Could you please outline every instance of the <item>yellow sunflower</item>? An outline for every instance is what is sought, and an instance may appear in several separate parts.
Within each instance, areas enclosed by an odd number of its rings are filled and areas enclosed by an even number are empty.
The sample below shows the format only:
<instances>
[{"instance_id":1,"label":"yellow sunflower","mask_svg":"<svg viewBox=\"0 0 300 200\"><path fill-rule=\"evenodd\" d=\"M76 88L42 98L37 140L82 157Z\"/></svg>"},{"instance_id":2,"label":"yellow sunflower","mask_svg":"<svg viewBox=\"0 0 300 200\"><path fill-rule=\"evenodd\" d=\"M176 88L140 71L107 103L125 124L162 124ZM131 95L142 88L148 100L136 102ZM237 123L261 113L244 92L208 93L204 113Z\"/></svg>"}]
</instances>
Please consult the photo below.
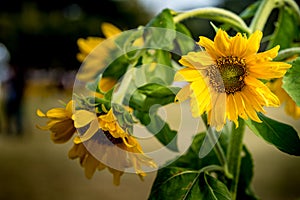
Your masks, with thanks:
<instances>
[{"instance_id":1,"label":"yellow sunflower","mask_svg":"<svg viewBox=\"0 0 300 200\"><path fill-rule=\"evenodd\" d=\"M79 38L77 42L80 51L77 55L77 59L84 64L83 66L77 75L77 79L84 81L91 81L100 70L108 64L107 61L111 53L116 47L113 40L109 40L100 48L95 48L106 39L105 38L95 37L88 37L87 39ZM117 35L121 33L121 30L109 23L102 23L101 28L103 33L106 38L110 38Z\"/></svg>"},{"instance_id":2,"label":"yellow sunflower","mask_svg":"<svg viewBox=\"0 0 300 200\"><path fill-rule=\"evenodd\" d=\"M300 117L300 107L296 105L295 101L291 98L287 92L282 88L282 78L280 78L270 82L267 84L271 90L272 91L273 91L275 95L277 95L279 99L281 104L285 103L285 110L287 114L291 116L295 119L299 119Z\"/></svg>"},{"instance_id":3,"label":"yellow sunflower","mask_svg":"<svg viewBox=\"0 0 300 200\"><path fill-rule=\"evenodd\" d=\"M213 41L205 37L201 36L198 45L204 47L206 51L195 52L191 52L181 58L180 63L187 67L178 71L175 76L175 80L190 82L177 94L177 100L182 101L191 96L191 107L193 116L197 117L201 115L205 112L208 114L208 123L219 131L221 130L228 119L234 122L238 128L238 117L245 119L249 118L257 122L261 122L256 112L265 112L262 106L271 106L275 107L279 106L279 100L260 79L268 80L274 78L279 78L283 76L291 65L281 62L272 62L272 59L276 57L279 49L279 45L267 51L258 53L262 36L262 31L256 31L248 38L240 33L233 37L229 37L225 31L219 29Z\"/></svg>"},{"instance_id":4,"label":"yellow sunflower","mask_svg":"<svg viewBox=\"0 0 300 200\"><path fill-rule=\"evenodd\" d=\"M155 168L157 167L153 160L145 155L140 145L136 139L125 131L119 124L111 108L108 112L97 117L96 114L86 110L77 110L72 117L76 128L84 130L79 132L80 136L74 139L75 146L84 143L90 153L82 153L86 150L81 150L82 154L96 156L98 161L96 164L94 158L88 166L94 170L88 170L93 173L97 169L104 169L106 166L114 176L114 184L118 185L120 181L120 176L122 175L126 168L133 167L141 179L147 174L142 170L142 165ZM80 158L80 156L74 156Z\"/></svg>"},{"instance_id":5,"label":"yellow sunflower","mask_svg":"<svg viewBox=\"0 0 300 200\"><path fill-rule=\"evenodd\" d=\"M92 51L94 49L102 42L106 39L105 38L95 37L89 37L86 39L80 38L77 40L77 44L79 48L80 52L80 53L77 54L77 59L81 62L85 61L84 60ZM113 25L109 23L102 23L101 28L102 31L105 37L108 38L115 36L121 33L122 31Z\"/></svg>"},{"instance_id":6,"label":"yellow sunflower","mask_svg":"<svg viewBox=\"0 0 300 200\"><path fill-rule=\"evenodd\" d=\"M71 100L66 106L65 108L56 108L50 109L45 115L41 110L37 109L37 114L39 117L48 118L49 120L46 126L36 126L40 129L45 130L50 130L51 132L51 139L56 143L64 143L68 141L73 135L76 131L72 117L73 112L72 111L74 102Z\"/></svg>"}]
</instances>

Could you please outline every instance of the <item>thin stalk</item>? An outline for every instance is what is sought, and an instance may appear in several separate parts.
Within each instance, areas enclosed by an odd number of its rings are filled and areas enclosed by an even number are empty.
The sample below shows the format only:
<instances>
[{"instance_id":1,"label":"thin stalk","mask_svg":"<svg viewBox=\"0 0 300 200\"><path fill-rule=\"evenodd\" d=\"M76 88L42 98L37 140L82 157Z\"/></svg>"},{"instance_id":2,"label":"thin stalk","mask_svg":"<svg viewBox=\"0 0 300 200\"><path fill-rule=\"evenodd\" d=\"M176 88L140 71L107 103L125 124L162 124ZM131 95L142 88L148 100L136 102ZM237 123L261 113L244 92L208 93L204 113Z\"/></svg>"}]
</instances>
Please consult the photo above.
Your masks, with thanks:
<instances>
[{"instance_id":1,"label":"thin stalk","mask_svg":"<svg viewBox=\"0 0 300 200\"><path fill-rule=\"evenodd\" d=\"M199 18L203 18L229 24L240 31L250 34L251 31L243 20L236 14L230 11L224 9L211 7L206 7L208 8L201 8L180 13L176 16L173 18L175 23L178 23L189 18L197 17Z\"/></svg>"},{"instance_id":2,"label":"thin stalk","mask_svg":"<svg viewBox=\"0 0 300 200\"><path fill-rule=\"evenodd\" d=\"M257 30L263 31L263 29L273 9L277 7L280 1L281 0L263 0L258 9L254 17L251 22L250 27L251 32L253 32Z\"/></svg>"},{"instance_id":3,"label":"thin stalk","mask_svg":"<svg viewBox=\"0 0 300 200\"><path fill-rule=\"evenodd\" d=\"M300 47L293 47L291 48L285 49L279 52L277 56L274 60L281 61L292 57L296 55L300 55Z\"/></svg>"},{"instance_id":4,"label":"thin stalk","mask_svg":"<svg viewBox=\"0 0 300 200\"><path fill-rule=\"evenodd\" d=\"M245 124L243 120L239 120L239 127L235 129L235 126L232 126L232 129L230 137L229 145L227 151L228 170L233 176L233 178L231 184L230 191L232 195L232 200L235 200L237 195L238 184L240 171L241 161L241 156L243 144L243 140L245 129Z\"/></svg>"},{"instance_id":5,"label":"thin stalk","mask_svg":"<svg viewBox=\"0 0 300 200\"><path fill-rule=\"evenodd\" d=\"M217 132L214 130L208 125L206 115L201 115L203 121L206 126L207 130L207 136L209 141L211 145L214 145L213 148L216 155L220 163L224 169L224 172L226 177L231 179L232 177L233 176L229 173L228 168L227 160L223 149L221 145L218 141L218 137L216 137Z\"/></svg>"}]
</instances>

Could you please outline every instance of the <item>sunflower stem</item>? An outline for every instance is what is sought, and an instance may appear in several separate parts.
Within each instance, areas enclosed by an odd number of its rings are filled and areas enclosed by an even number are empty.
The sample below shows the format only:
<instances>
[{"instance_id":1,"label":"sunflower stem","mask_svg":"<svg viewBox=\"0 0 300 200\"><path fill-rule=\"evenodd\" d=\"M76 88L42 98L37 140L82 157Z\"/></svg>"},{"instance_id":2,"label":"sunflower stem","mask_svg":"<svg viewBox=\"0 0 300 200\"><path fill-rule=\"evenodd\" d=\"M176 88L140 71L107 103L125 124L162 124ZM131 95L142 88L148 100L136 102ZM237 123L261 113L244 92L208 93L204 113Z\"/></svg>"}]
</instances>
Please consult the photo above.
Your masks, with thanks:
<instances>
[{"instance_id":1,"label":"sunflower stem","mask_svg":"<svg viewBox=\"0 0 300 200\"><path fill-rule=\"evenodd\" d=\"M233 177L230 173L228 169L228 163L223 149L220 143L219 141L218 143L218 139L216 136L216 132L214 129L210 128L207 122L207 118L206 115L203 115L201 116L207 129L207 136L211 144L214 144L214 148L213 148L216 155L220 163L223 168L224 173L226 177L230 179Z\"/></svg>"},{"instance_id":2,"label":"sunflower stem","mask_svg":"<svg viewBox=\"0 0 300 200\"><path fill-rule=\"evenodd\" d=\"M201 8L180 13L176 16L173 18L175 23L178 23L189 18L191 18L195 17L207 19L229 24L239 31L245 32L245 33L249 34L252 32L249 28L243 20L243 19L236 14L230 11L224 9L211 7L206 7L208 8Z\"/></svg>"},{"instance_id":3,"label":"sunflower stem","mask_svg":"<svg viewBox=\"0 0 300 200\"><path fill-rule=\"evenodd\" d=\"M296 55L299 55L300 53L300 47L291 47L293 48L288 48L283 50L279 52L277 56L274 60L276 61L280 61L285 60L292 57Z\"/></svg>"},{"instance_id":4,"label":"sunflower stem","mask_svg":"<svg viewBox=\"0 0 300 200\"><path fill-rule=\"evenodd\" d=\"M233 175L233 177L230 188L230 191L232 195L232 200L235 200L237 196L238 183L239 179L240 170L241 162L241 156L243 144L243 140L245 129L245 125L244 121L239 119L239 127L237 128L234 126L232 126L232 130L231 132L230 139L227 151L227 155L228 167L229 173Z\"/></svg>"},{"instance_id":5,"label":"sunflower stem","mask_svg":"<svg viewBox=\"0 0 300 200\"><path fill-rule=\"evenodd\" d=\"M263 0L260 5L254 17L251 22L250 27L251 32L253 32L257 30L263 31L265 25L273 9L279 6L279 5L284 2L281 0Z\"/></svg>"}]
</instances>

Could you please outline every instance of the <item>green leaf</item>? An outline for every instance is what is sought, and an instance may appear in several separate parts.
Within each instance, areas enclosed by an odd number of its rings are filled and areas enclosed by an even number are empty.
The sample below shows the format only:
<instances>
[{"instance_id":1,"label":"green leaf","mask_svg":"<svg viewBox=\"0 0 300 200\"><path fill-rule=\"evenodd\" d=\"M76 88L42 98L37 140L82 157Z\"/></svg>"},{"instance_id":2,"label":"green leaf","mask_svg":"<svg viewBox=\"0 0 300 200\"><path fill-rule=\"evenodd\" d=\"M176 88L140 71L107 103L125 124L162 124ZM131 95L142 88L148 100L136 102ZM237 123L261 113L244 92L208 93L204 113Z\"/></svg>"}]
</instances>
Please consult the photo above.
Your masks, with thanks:
<instances>
[{"instance_id":1,"label":"green leaf","mask_svg":"<svg viewBox=\"0 0 300 200\"><path fill-rule=\"evenodd\" d=\"M186 26L180 23L177 23L176 26L176 31L183 34L187 36L187 37L183 37L181 34L180 36L177 32L177 36L175 41L178 46L180 50L181 55L184 55L191 51L193 51L195 46L195 42L192 38L192 36L189 30L189 29L186 28ZM187 39L188 37L191 38L192 39Z\"/></svg>"},{"instance_id":2,"label":"green leaf","mask_svg":"<svg viewBox=\"0 0 300 200\"><path fill-rule=\"evenodd\" d=\"M269 49L277 45L280 45L281 50L291 47L294 41L299 33L299 23L297 19L298 19L296 13L294 13L292 9L287 6L282 6L279 10L279 15L277 23L275 25L275 30L272 36L268 45L267 49Z\"/></svg>"},{"instance_id":3,"label":"green leaf","mask_svg":"<svg viewBox=\"0 0 300 200\"><path fill-rule=\"evenodd\" d=\"M148 130L153 134L155 134L155 136L158 140L159 141L169 149L173 151L178 151L177 140L177 131L173 130L170 129L169 125L156 114L156 110L155 109L152 113L137 111L139 110L135 110L134 112L135 116L139 119L142 124L146 126L147 130Z\"/></svg>"},{"instance_id":4,"label":"green leaf","mask_svg":"<svg viewBox=\"0 0 300 200\"><path fill-rule=\"evenodd\" d=\"M166 105L170 103L173 103L174 101L175 96L180 89L181 88L173 87L168 87L158 84L154 83L150 83L141 87L134 91L130 98L129 103L130 107L131 107L137 110L145 112L148 112L150 108L154 105L158 104L159 105Z\"/></svg>"},{"instance_id":5,"label":"green leaf","mask_svg":"<svg viewBox=\"0 0 300 200\"><path fill-rule=\"evenodd\" d=\"M126 72L129 65L128 60L127 60L125 55L123 55L116 59L111 63L108 66L103 73L103 77L111 77L117 79L115 80L119 80Z\"/></svg>"},{"instance_id":6,"label":"green leaf","mask_svg":"<svg viewBox=\"0 0 300 200\"><path fill-rule=\"evenodd\" d=\"M147 24L146 27L144 35L144 39L150 46L155 47L162 49L166 48L169 50L173 49L173 40L174 40L176 36L175 25L172 14L170 9L165 9L160 13ZM152 28L148 28L151 27L157 27L158 29Z\"/></svg>"},{"instance_id":7,"label":"green leaf","mask_svg":"<svg viewBox=\"0 0 300 200\"><path fill-rule=\"evenodd\" d=\"M216 200L230 200L230 194L225 184L213 177L205 173L206 169L204 168L201 170L196 171L194 170L187 170L183 168L177 167L167 167L159 170L155 181L153 185L149 199L152 200L170 200L168 199L177 200L205 200L209 199ZM176 195L173 193L176 192Z\"/></svg>"},{"instance_id":8,"label":"green leaf","mask_svg":"<svg viewBox=\"0 0 300 200\"><path fill-rule=\"evenodd\" d=\"M199 199L200 194L200 190L198 184L198 180L200 173L199 171L187 170L183 168L173 167L167 167L159 170L155 181L152 188L149 200L187 200L187 199L191 200L195 200Z\"/></svg>"},{"instance_id":9,"label":"green leaf","mask_svg":"<svg viewBox=\"0 0 300 200\"><path fill-rule=\"evenodd\" d=\"M290 64L292 64L292 68L289 69L285 75L283 79L283 84L282 86L292 99L296 102L297 106L300 106L300 90L299 92L300 86L300 78L299 80L300 74L300 57L299 57Z\"/></svg>"},{"instance_id":10,"label":"green leaf","mask_svg":"<svg viewBox=\"0 0 300 200\"><path fill-rule=\"evenodd\" d=\"M283 152L293 155L295 155L299 156L300 154L300 140L298 135L295 129L292 127L288 125L274 120L267 117L260 113L258 113L259 118L261 119L262 123L260 123L250 120L245 120L246 123L251 130L258 136L262 138L269 143L272 144L276 147Z\"/></svg>"},{"instance_id":11,"label":"green leaf","mask_svg":"<svg viewBox=\"0 0 300 200\"><path fill-rule=\"evenodd\" d=\"M214 200L231 200L231 195L226 185L217 179L205 173L203 173L201 178L200 179L199 188L200 186L200 193L202 195L197 198L205 200L209 199Z\"/></svg>"}]
</instances>

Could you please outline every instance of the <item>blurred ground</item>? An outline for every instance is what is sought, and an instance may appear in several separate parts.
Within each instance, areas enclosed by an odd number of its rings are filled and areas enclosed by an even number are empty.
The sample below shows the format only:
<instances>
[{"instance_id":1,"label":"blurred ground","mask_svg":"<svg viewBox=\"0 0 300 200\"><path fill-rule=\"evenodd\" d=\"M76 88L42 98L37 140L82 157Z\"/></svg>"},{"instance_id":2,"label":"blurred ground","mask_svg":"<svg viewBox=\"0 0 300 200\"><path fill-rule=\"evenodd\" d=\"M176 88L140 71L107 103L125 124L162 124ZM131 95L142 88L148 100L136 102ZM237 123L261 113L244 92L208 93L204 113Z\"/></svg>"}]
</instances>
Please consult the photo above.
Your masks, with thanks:
<instances>
[{"instance_id":1,"label":"blurred ground","mask_svg":"<svg viewBox=\"0 0 300 200\"><path fill-rule=\"evenodd\" d=\"M135 174L124 174L121 180L121 184L118 188L112 185L112 177L110 173L106 171L97 172L90 181L85 178L84 173L77 160L69 160L67 156L71 144L60 145L51 143L48 133L36 129L34 124L44 124L45 121L38 119L35 114L35 109L40 108L45 111L60 104L56 100L69 101L71 94L71 90L67 91L62 90L49 86L49 82L44 82L38 81L28 82L23 103L24 134L20 137L13 135L8 135L4 130L0 134L0 200L15 200L19 199L40 200L67 199L78 200L95 199L112 200L125 199L140 200L147 199L153 181L155 177L155 173L149 174L142 183ZM270 145L267 144L249 131L246 135L245 141L253 156L255 166L254 189L257 195L265 200L294 200L300 197L300 159L295 157L284 154ZM275 114L279 120L293 123L300 130L299 121L292 120L284 115L281 108L277 111L270 114Z\"/></svg>"}]
</instances>

